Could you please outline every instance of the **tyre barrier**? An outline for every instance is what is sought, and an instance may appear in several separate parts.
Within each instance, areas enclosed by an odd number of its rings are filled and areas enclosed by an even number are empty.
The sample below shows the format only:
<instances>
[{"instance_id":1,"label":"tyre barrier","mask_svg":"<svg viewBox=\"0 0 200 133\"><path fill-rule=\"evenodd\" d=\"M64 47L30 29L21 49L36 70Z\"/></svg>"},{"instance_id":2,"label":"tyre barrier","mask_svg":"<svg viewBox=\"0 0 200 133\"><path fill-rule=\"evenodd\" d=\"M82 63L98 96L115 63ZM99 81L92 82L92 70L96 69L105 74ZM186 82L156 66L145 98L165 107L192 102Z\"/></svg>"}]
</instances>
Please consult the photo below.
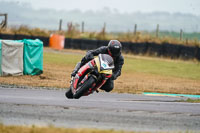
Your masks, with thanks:
<instances>
[{"instance_id":1,"label":"tyre barrier","mask_svg":"<svg viewBox=\"0 0 200 133\"><path fill-rule=\"evenodd\" d=\"M132 52L131 47L131 43L128 42L124 42L122 43L123 47L122 48L123 52L127 53L131 53Z\"/></svg>"},{"instance_id":2,"label":"tyre barrier","mask_svg":"<svg viewBox=\"0 0 200 133\"><path fill-rule=\"evenodd\" d=\"M150 55L154 56L158 56L158 57L162 56L163 52L164 54L163 47L161 44L149 43L147 43L148 49L147 53Z\"/></svg>"},{"instance_id":3,"label":"tyre barrier","mask_svg":"<svg viewBox=\"0 0 200 133\"><path fill-rule=\"evenodd\" d=\"M5 40L17 40L30 39L34 39L32 40L36 39L40 39L43 43L43 46L49 46L49 37L35 36L24 35L18 34L2 34L1 32L0 37L0 39Z\"/></svg>"},{"instance_id":4,"label":"tyre barrier","mask_svg":"<svg viewBox=\"0 0 200 133\"><path fill-rule=\"evenodd\" d=\"M200 60L200 47L196 46L189 46L173 44L166 43L160 44L152 43L144 42L146 43L141 43L121 42L123 47L123 49L122 47L123 52L128 53L138 54L142 55L147 54L152 56L156 56L160 57L160 56L169 58L174 59L180 58L186 60L191 59L195 59ZM95 40L83 39L79 39L65 38L65 43L64 48L73 49L77 49L88 50L95 49L101 46L108 46L106 45L110 42L107 40ZM21 40L26 38L29 39L37 39L37 38L43 41L44 46L49 46L49 37L33 36L24 35L16 34L13 35L9 34L0 34L0 39L17 40Z\"/></svg>"},{"instance_id":5,"label":"tyre barrier","mask_svg":"<svg viewBox=\"0 0 200 133\"><path fill-rule=\"evenodd\" d=\"M15 35L9 34L0 34L0 39L3 40L15 40Z\"/></svg>"},{"instance_id":6,"label":"tyre barrier","mask_svg":"<svg viewBox=\"0 0 200 133\"><path fill-rule=\"evenodd\" d=\"M65 43L64 48L66 49L70 49L71 47L71 40L73 39L69 38L65 38Z\"/></svg>"},{"instance_id":7,"label":"tyre barrier","mask_svg":"<svg viewBox=\"0 0 200 133\"><path fill-rule=\"evenodd\" d=\"M175 59L179 57L180 49L180 45L176 45L165 43L162 44L163 48L163 53L161 54L165 57L170 57L171 59Z\"/></svg>"},{"instance_id":8,"label":"tyre barrier","mask_svg":"<svg viewBox=\"0 0 200 133\"><path fill-rule=\"evenodd\" d=\"M96 48L103 46L107 46L109 42L108 40L98 40L97 43L97 47Z\"/></svg>"},{"instance_id":9,"label":"tyre barrier","mask_svg":"<svg viewBox=\"0 0 200 133\"><path fill-rule=\"evenodd\" d=\"M81 45L82 41L82 39L71 39L71 44L70 45L71 47L69 48L76 49L82 49ZM64 44L67 45L69 44Z\"/></svg>"},{"instance_id":10,"label":"tyre barrier","mask_svg":"<svg viewBox=\"0 0 200 133\"><path fill-rule=\"evenodd\" d=\"M83 39L81 43L81 49L85 50L96 49L97 47L98 40L97 42L97 40L93 40Z\"/></svg>"},{"instance_id":11,"label":"tyre barrier","mask_svg":"<svg viewBox=\"0 0 200 133\"><path fill-rule=\"evenodd\" d=\"M200 60L200 47L196 47L197 51L196 49L197 52L195 58L196 56L196 59Z\"/></svg>"},{"instance_id":12,"label":"tyre barrier","mask_svg":"<svg viewBox=\"0 0 200 133\"><path fill-rule=\"evenodd\" d=\"M148 50L148 46L147 43L130 43L129 46L130 44L130 49L133 54L146 54ZM123 47L123 43L122 41L122 45Z\"/></svg>"},{"instance_id":13,"label":"tyre barrier","mask_svg":"<svg viewBox=\"0 0 200 133\"><path fill-rule=\"evenodd\" d=\"M194 58L196 55L197 51L196 47L189 46L185 47L186 46L180 46L180 52L179 57L182 59L186 60Z\"/></svg>"}]
</instances>

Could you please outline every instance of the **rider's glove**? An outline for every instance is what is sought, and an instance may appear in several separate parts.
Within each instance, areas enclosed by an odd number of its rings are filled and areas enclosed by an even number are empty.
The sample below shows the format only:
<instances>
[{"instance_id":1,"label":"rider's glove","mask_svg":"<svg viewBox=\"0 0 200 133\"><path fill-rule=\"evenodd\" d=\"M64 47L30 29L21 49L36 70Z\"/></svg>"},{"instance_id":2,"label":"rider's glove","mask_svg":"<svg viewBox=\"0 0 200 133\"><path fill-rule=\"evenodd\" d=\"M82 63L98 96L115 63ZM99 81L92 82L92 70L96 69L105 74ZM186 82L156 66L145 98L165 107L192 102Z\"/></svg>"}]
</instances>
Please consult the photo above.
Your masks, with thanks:
<instances>
[{"instance_id":1,"label":"rider's glove","mask_svg":"<svg viewBox=\"0 0 200 133\"><path fill-rule=\"evenodd\" d=\"M75 76L77 72L78 71L74 71L71 73L71 77L75 77Z\"/></svg>"},{"instance_id":2,"label":"rider's glove","mask_svg":"<svg viewBox=\"0 0 200 133\"><path fill-rule=\"evenodd\" d=\"M116 74L112 74L111 80L116 80L118 78L114 75Z\"/></svg>"}]
</instances>

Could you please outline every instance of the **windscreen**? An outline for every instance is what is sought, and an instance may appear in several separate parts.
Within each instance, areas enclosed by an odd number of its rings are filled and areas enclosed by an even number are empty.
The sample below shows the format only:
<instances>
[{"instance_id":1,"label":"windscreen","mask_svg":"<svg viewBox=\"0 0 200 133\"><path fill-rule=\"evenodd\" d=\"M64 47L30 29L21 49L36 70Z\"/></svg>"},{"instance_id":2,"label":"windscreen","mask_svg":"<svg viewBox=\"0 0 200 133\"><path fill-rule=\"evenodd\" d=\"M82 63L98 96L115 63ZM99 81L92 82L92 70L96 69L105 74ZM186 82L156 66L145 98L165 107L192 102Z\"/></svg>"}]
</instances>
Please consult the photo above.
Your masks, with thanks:
<instances>
[{"instance_id":1,"label":"windscreen","mask_svg":"<svg viewBox=\"0 0 200 133\"><path fill-rule=\"evenodd\" d=\"M101 70L106 70L115 68L114 67L114 63L113 59L110 55L104 54L100 54L99 56L101 68Z\"/></svg>"}]
</instances>

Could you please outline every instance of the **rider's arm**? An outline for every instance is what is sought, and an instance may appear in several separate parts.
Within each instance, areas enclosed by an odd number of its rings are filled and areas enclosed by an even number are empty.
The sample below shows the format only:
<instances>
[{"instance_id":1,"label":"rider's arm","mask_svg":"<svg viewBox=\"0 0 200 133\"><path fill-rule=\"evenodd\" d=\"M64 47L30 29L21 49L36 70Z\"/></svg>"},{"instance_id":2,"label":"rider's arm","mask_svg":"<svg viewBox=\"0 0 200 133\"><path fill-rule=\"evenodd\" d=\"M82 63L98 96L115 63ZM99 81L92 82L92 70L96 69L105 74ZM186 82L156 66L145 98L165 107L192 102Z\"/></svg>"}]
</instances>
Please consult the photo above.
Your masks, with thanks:
<instances>
[{"instance_id":1,"label":"rider's arm","mask_svg":"<svg viewBox=\"0 0 200 133\"><path fill-rule=\"evenodd\" d=\"M96 56L100 54L101 53L106 53L107 47L105 46L103 46L94 50L90 50L87 52L85 57L83 57L81 63L84 64L88 62L89 61L95 57L93 56Z\"/></svg>"},{"instance_id":2,"label":"rider's arm","mask_svg":"<svg viewBox=\"0 0 200 133\"><path fill-rule=\"evenodd\" d=\"M118 64L117 62L114 70L113 73L113 74L111 79L114 80L116 80L118 76L122 75L121 74L121 70L124 63L124 59L123 56L120 56L118 60Z\"/></svg>"},{"instance_id":3,"label":"rider's arm","mask_svg":"<svg viewBox=\"0 0 200 133\"><path fill-rule=\"evenodd\" d=\"M105 46L101 46L103 47L100 47L94 50L89 50L86 55L86 56L89 55L96 56L100 54L101 53L105 54L107 49L107 47Z\"/></svg>"}]
</instances>

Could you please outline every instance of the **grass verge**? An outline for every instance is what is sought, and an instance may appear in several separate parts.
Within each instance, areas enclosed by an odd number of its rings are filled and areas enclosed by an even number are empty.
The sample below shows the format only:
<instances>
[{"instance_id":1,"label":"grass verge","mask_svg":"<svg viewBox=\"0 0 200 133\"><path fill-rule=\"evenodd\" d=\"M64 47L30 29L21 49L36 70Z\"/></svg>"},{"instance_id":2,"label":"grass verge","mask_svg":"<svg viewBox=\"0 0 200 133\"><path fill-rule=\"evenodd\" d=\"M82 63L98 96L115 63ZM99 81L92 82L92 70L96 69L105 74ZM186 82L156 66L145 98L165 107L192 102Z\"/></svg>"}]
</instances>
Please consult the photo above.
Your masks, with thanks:
<instances>
[{"instance_id":1,"label":"grass verge","mask_svg":"<svg viewBox=\"0 0 200 133\"><path fill-rule=\"evenodd\" d=\"M65 128L57 128L53 126L45 127L41 127L33 126L29 127L23 126L6 126L2 124L0 124L0 133L134 133L132 132L122 131L108 130L92 129L83 129L79 128L81 129Z\"/></svg>"},{"instance_id":2,"label":"grass verge","mask_svg":"<svg viewBox=\"0 0 200 133\"><path fill-rule=\"evenodd\" d=\"M200 94L200 63L195 61L191 61L173 60L158 58L144 57L124 54L125 59L125 63L122 70L122 74L115 82L115 86L113 92L124 93L136 93L147 92L170 93L193 94ZM0 77L0 84L8 84L45 87L64 88L69 87L70 75L76 64L84 56L86 51L74 50L63 50L59 51L53 50L49 48L44 48L44 64L43 62L44 73L39 76L33 76L27 75L16 77Z\"/></svg>"},{"instance_id":3,"label":"grass verge","mask_svg":"<svg viewBox=\"0 0 200 133\"><path fill-rule=\"evenodd\" d=\"M200 99L193 99L189 98L186 100L180 100L176 102L182 102L195 103L200 103Z\"/></svg>"}]
</instances>

